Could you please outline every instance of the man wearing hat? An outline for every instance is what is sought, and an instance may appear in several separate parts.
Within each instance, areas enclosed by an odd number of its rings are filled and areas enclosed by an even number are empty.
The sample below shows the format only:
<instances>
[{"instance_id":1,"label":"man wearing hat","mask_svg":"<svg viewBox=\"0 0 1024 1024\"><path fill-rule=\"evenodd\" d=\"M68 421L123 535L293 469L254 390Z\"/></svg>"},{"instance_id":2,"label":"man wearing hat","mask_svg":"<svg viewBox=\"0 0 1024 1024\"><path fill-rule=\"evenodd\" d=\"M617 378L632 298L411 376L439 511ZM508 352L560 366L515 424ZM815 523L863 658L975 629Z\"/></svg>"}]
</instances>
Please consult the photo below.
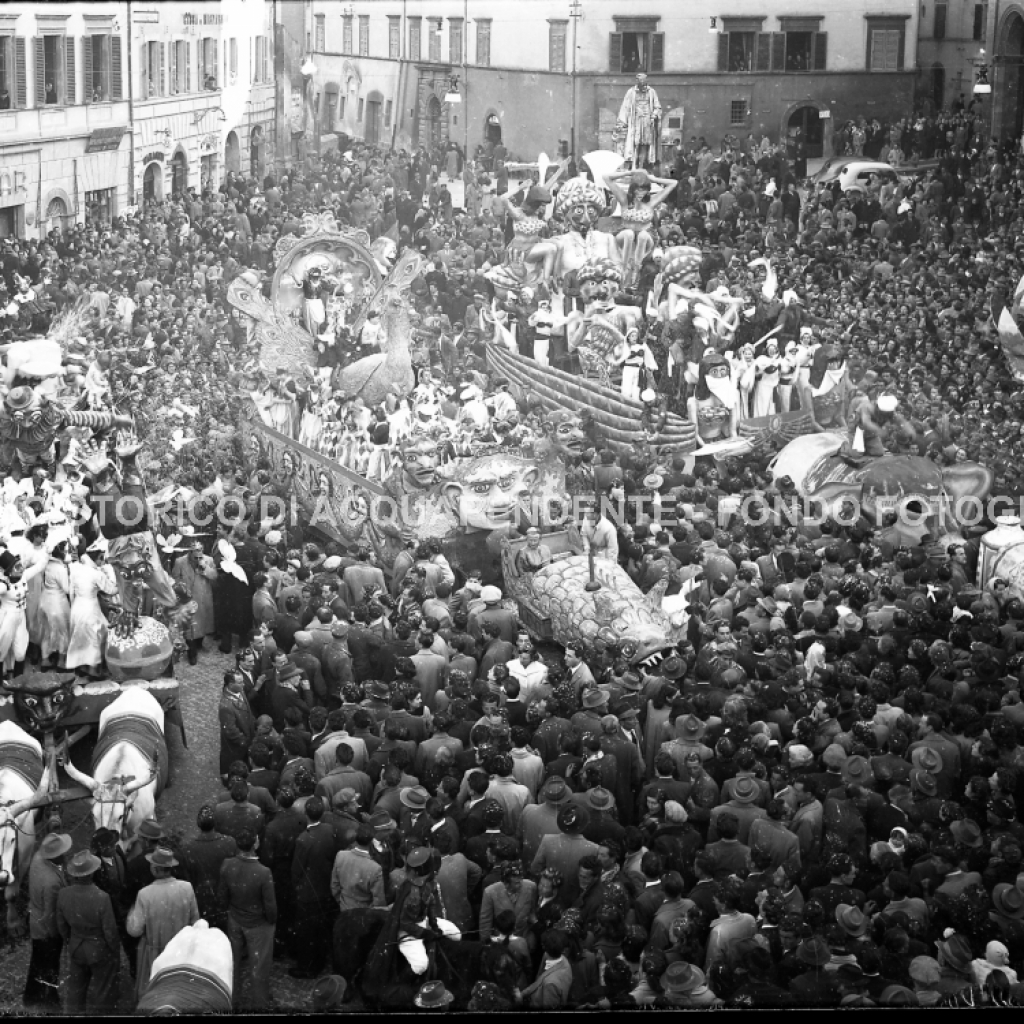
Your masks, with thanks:
<instances>
[{"instance_id":1,"label":"man wearing hat","mask_svg":"<svg viewBox=\"0 0 1024 1024\"><path fill-rule=\"evenodd\" d=\"M546 780L538 795L538 803L524 807L519 822L517 836L522 848L524 863L530 864L534 859L545 836L556 836L560 832L557 821L559 811L569 800L571 792L567 783L561 776L553 775Z\"/></svg>"},{"instance_id":2,"label":"man wearing hat","mask_svg":"<svg viewBox=\"0 0 1024 1024\"><path fill-rule=\"evenodd\" d=\"M68 952L68 972L65 983L63 1012L68 1015L108 1015L114 1012L117 1001L120 964L120 939L110 896L95 885L95 877L101 866L101 860L88 850L81 850L66 864L65 873L72 882L57 893L56 925Z\"/></svg>"},{"instance_id":3,"label":"man wearing hat","mask_svg":"<svg viewBox=\"0 0 1024 1024\"><path fill-rule=\"evenodd\" d=\"M584 856L597 854L599 846L582 836L591 819L587 809L568 803L559 810L556 820L558 835L544 834L530 867L531 873L536 877L548 867L556 871L566 880L559 895L564 905L569 906L579 894L578 870L579 862Z\"/></svg>"},{"instance_id":4,"label":"man wearing hat","mask_svg":"<svg viewBox=\"0 0 1024 1024\"><path fill-rule=\"evenodd\" d=\"M158 845L152 852L144 855L150 867L154 881L140 891L128 916L127 926L129 934L140 939L137 956L136 996L141 996L149 981L153 963L168 943L182 928L196 923L199 918L197 902L191 883L174 878L172 873L178 862L171 849Z\"/></svg>"},{"instance_id":5,"label":"man wearing hat","mask_svg":"<svg viewBox=\"0 0 1024 1024\"><path fill-rule=\"evenodd\" d=\"M514 612L500 606L503 594L497 586L483 586L480 596L485 605L484 609L470 614L466 630L479 644L484 624L490 622L498 626L498 637L503 641L514 644L518 638L519 630L518 616Z\"/></svg>"},{"instance_id":6,"label":"man wearing hat","mask_svg":"<svg viewBox=\"0 0 1024 1024\"><path fill-rule=\"evenodd\" d=\"M44 838L34 855L29 870L29 926L31 942L31 952L23 999L26 1008L59 1007L58 985L63 939L59 930L55 913L57 897L66 884L63 868L66 857L73 844L69 835L52 833Z\"/></svg>"}]
</instances>

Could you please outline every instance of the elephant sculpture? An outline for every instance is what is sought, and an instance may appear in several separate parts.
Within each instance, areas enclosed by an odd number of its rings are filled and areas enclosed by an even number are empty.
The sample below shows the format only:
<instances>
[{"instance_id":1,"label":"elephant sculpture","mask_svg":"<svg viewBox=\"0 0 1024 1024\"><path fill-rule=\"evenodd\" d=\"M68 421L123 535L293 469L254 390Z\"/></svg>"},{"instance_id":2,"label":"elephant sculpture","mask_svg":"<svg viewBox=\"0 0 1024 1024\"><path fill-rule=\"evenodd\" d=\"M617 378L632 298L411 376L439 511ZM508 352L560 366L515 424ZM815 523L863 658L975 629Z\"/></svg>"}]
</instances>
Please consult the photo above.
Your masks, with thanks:
<instances>
[{"instance_id":1,"label":"elephant sculpture","mask_svg":"<svg viewBox=\"0 0 1024 1024\"><path fill-rule=\"evenodd\" d=\"M823 511L834 514L841 511L845 502L857 502L864 516L877 521L885 511L910 512L916 517L925 516L925 523L933 535L958 534L963 524L958 515L958 500L969 497L985 503L994 482L994 472L978 463L964 462L942 468L928 458L908 455L890 455L859 461L849 461L836 454L844 438L835 432L800 436L785 446L769 465L775 481L788 477L800 495L822 503ZM970 502L967 519L976 519L976 502Z\"/></svg>"}]
</instances>

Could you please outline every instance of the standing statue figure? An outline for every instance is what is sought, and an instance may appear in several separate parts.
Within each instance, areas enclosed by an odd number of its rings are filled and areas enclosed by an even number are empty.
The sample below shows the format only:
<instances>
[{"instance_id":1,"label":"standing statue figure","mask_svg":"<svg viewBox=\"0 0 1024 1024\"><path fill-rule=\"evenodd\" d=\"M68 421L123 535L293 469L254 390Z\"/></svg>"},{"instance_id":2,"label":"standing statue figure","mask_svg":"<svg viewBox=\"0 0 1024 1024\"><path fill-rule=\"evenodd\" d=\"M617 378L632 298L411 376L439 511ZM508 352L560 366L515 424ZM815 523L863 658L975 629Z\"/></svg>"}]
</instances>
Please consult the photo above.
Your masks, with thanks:
<instances>
[{"instance_id":1,"label":"standing statue figure","mask_svg":"<svg viewBox=\"0 0 1024 1024\"><path fill-rule=\"evenodd\" d=\"M616 131L620 145L619 151L632 169L643 169L659 160L659 141L662 110L656 91L648 86L648 76L639 72L636 76L636 85L628 90L621 105L617 120Z\"/></svg>"}]
</instances>

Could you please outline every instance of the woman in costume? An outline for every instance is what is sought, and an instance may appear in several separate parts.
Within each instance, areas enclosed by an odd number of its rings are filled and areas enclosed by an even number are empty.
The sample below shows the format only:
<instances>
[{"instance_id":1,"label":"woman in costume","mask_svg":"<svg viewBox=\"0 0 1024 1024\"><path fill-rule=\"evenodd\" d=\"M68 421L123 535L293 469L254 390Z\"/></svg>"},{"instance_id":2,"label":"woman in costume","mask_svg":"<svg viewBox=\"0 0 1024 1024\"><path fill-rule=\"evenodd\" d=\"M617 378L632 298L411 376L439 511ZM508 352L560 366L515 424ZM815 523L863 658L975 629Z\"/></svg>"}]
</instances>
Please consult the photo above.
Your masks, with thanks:
<instances>
[{"instance_id":1,"label":"woman in costume","mask_svg":"<svg viewBox=\"0 0 1024 1024\"><path fill-rule=\"evenodd\" d=\"M715 353L708 353L700 364L697 386L694 394L688 401L687 406L689 419L695 424L699 446L704 447L711 443L736 436L738 423L739 395L729 364L725 358Z\"/></svg>"},{"instance_id":2,"label":"woman in costume","mask_svg":"<svg viewBox=\"0 0 1024 1024\"><path fill-rule=\"evenodd\" d=\"M667 200L679 183L674 179L653 177L643 169L622 171L605 177L604 184L620 205L622 227L616 237L621 255L624 274L624 287L630 287L636 280L642 263L655 247L652 229L655 209ZM661 186L657 194L652 195L652 185ZM624 189L621 183L628 179L629 185Z\"/></svg>"},{"instance_id":3,"label":"woman in costume","mask_svg":"<svg viewBox=\"0 0 1024 1024\"><path fill-rule=\"evenodd\" d=\"M69 669L83 669L90 675L97 677L104 658L104 649L109 625L99 604L99 594L114 595L118 593L118 586L112 570L106 563L106 542L99 540L81 559L70 566L70 638L65 666Z\"/></svg>"}]
</instances>

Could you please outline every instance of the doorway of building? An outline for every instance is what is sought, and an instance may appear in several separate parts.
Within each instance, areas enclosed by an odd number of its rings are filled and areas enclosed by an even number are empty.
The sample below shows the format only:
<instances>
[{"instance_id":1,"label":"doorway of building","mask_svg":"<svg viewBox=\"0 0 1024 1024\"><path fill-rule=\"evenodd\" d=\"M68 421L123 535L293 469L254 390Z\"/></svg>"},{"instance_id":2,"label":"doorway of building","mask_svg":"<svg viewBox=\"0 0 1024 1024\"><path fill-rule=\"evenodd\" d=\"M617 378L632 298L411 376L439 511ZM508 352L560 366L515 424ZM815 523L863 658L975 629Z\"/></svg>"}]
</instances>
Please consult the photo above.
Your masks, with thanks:
<instances>
[{"instance_id":1,"label":"doorway of building","mask_svg":"<svg viewBox=\"0 0 1024 1024\"><path fill-rule=\"evenodd\" d=\"M143 186L143 198L147 201L158 201L162 199L162 189L163 185L162 170L161 166L156 162L148 164L144 173Z\"/></svg>"},{"instance_id":2,"label":"doorway of building","mask_svg":"<svg viewBox=\"0 0 1024 1024\"><path fill-rule=\"evenodd\" d=\"M819 109L814 106L803 106L794 111L790 116L787 126L787 135L790 139L799 138L803 145L807 159L821 159L824 154L824 121L819 115Z\"/></svg>"},{"instance_id":3,"label":"doorway of building","mask_svg":"<svg viewBox=\"0 0 1024 1024\"><path fill-rule=\"evenodd\" d=\"M423 142L431 152L442 144L442 104L436 95L431 95L428 100L427 107L427 114L426 137Z\"/></svg>"},{"instance_id":4,"label":"doorway of building","mask_svg":"<svg viewBox=\"0 0 1024 1024\"><path fill-rule=\"evenodd\" d=\"M48 233L53 230L63 233L67 225L68 212L67 205L61 197L54 197L47 205L45 217L44 230Z\"/></svg>"},{"instance_id":5,"label":"doorway of building","mask_svg":"<svg viewBox=\"0 0 1024 1024\"><path fill-rule=\"evenodd\" d=\"M225 145L225 167L226 171L237 174L240 172L240 147L237 133L233 131L228 134Z\"/></svg>"},{"instance_id":6,"label":"doorway of building","mask_svg":"<svg viewBox=\"0 0 1024 1024\"><path fill-rule=\"evenodd\" d=\"M997 51L998 72L994 66L989 69L990 82L997 73L1000 80L994 84L1004 105L1001 118L1001 137L1018 138L1024 125L1024 76L1021 65L1024 57L1024 20L1018 12L1014 11L1007 16L999 36L1000 41ZM985 100L995 100L995 92Z\"/></svg>"},{"instance_id":7,"label":"doorway of building","mask_svg":"<svg viewBox=\"0 0 1024 1024\"><path fill-rule=\"evenodd\" d=\"M188 178L188 169L186 156L183 151L179 149L174 155L172 162L172 192L183 195L187 186Z\"/></svg>"},{"instance_id":8,"label":"doorway of building","mask_svg":"<svg viewBox=\"0 0 1024 1024\"><path fill-rule=\"evenodd\" d=\"M380 137L382 101L379 94L371 94L366 103L365 118L365 142L369 145L378 145Z\"/></svg>"},{"instance_id":9,"label":"doorway of building","mask_svg":"<svg viewBox=\"0 0 1024 1024\"><path fill-rule=\"evenodd\" d=\"M0 238L15 238L19 237L19 224L23 216L24 206L14 206L0 209Z\"/></svg>"},{"instance_id":10,"label":"doorway of building","mask_svg":"<svg viewBox=\"0 0 1024 1024\"><path fill-rule=\"evenodd\" d=\"M261 179L264 173L264 155L262 127L257 125L252 130L250 138L250 172L251 176Z\"/></svg>"},{"instance_id":11,"label":"doorway of building","mask_svg":"<svg viewBox=\"0 0 1024 1024\"><path fill-rule=\"evenodd\" d=\"M485 140L495 145L499 144L502 140L502 129L499 117L495 114L490 114L487 118L485 129Z\"/></svg>"}]
</instances>

